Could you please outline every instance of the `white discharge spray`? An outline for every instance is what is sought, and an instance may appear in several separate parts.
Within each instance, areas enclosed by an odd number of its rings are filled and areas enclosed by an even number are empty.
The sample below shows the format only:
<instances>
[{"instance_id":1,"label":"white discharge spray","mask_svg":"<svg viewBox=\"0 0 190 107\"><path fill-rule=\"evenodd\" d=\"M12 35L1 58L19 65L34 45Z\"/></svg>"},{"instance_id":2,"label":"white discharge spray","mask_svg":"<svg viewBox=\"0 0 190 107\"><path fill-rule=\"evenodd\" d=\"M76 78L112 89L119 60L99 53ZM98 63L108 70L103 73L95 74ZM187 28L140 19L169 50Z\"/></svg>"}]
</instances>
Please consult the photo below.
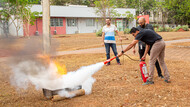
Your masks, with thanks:
<instances>
[{"instance_id":1,"label":"white discharge spray","mask_svg":"<svg viewBox=\"0 0 190 107\"><path fill-rule=\"evenodd\" d=\"M57 69L55 64L54 63L50 63L50 64L47 68L39 64L34 61L22 61L13 66L12 65L12 70L13 74L11 77L11 84L17 87L26 89L28 88L28 84L31 83L34 85L35 85L36 89L40 89L43 88L51 90L55 90L59 89L70 88L72 89L80 85L83 87L81 88L85 90L85 94L90 94L91 92L92 86L95 81L95 79L91 76L98 71L103 67L104 63L102 62L95 64L87 66L82 67L76 71L70 72L69 72L65 75L63 75L60 77L57 76ZM67 95L69 94L65 91L61 91L60 90L59 95L67 97L72 97L75 95Z\"/></svg>"}]
</instances>

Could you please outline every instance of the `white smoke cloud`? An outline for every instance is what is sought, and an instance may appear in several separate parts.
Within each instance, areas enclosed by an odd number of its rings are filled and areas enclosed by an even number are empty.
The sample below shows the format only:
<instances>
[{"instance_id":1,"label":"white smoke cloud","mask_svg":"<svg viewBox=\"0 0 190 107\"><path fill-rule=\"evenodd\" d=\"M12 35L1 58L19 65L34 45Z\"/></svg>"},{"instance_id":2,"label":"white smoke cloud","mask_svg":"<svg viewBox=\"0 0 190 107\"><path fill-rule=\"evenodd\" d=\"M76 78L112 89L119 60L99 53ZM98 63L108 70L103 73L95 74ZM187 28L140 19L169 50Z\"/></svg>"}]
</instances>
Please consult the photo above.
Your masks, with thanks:
<instances>
[{"instance_id":1,"label":"white smoke cloud","mask_svg":"<svg viewBox=\"0 0 190 107\"><path fill-rule=\"evenodd\" d=\"M85 94L90 94L92 89L92 86L95 81L95 80L92 76L94 73L98 71L103 67L104 63L102 62L95 64L87 66L81 67L81 68L77 70L72 72L68 72L66 75L62 75L60 78L57 73L57 69L56 65L52 62L50 63L48 67L43 66L43 64L41 64L35 61L29 60L26 61L22 61L15 64L12 67L11 66L13 75L11 77L11 84L19 88L22 88L27 89L29 83L33 84L36 88L36 89L40 89L42 88L52 90L63 89L68 88L73 89L81 85L83 90L85 90ZM58 93L60 96L71 97L76 96L68 94L68 92L64 90L63 90Z\"/></svg>"}]
</instances>

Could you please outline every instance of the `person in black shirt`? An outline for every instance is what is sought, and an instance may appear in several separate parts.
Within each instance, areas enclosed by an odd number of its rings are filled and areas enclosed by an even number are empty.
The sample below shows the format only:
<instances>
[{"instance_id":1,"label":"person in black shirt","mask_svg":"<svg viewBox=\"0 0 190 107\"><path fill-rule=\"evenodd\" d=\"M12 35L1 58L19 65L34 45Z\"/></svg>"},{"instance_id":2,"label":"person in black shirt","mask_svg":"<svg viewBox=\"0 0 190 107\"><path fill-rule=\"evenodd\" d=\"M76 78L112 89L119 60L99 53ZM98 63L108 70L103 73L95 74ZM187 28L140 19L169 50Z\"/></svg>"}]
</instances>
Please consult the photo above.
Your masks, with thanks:
<instances>
[{"instance_id":1,"label":"person in black shirt","mask_svg":"<svg viewBox=\"0 0 190 107\"><path fill-rule=\"evenodd\" d=\"M140 17L138 21L139 25L137 28L138 30L139 28L139 32L140 31L144 29L150 29L154 31L154 29L151 24L146 24L146 21L144 17ZM138 50L140 58L141 59L144 54L146 45L145 43L139 40L138 44L139 48L139 52ZM156 65L157 72L159 77L163 78L163 77L160 66L158 62L158 60L156 60L155 67ZM148 53L150 55L151 46L150 49ZM135 47L133 51L135 54Z\"/></svg>"},{"instance_id":2,"label":"person in black shirt","mask_svg":"<svg viewBox=\"0 0 190 107\"><path fill-rule=\"evenodd\" d=\"M170 83L170 75L168 71L167 67L164 60L165 52L165 42L161 39L163 38L154 31L149 29L144 29L140 31L137 28L133 27L130 32L135 38L135 40L134 40L119 54L118 53L118 57L122 56L123 54L124 53L129 50L136 45L139 41L140 40L146 44L146 48L144 54L141 59L145 60L146 58L146 56L150 48L151 47L152 47L150 53L150 59L149 63L150 67L149 72L149 76L146 83L142 84L144 85L153 84L154 70L154 66L157 58L158 60L159 58L159 62L163 69L164 73L164 78L166 83Z\"/></svg>"}]
</instances>

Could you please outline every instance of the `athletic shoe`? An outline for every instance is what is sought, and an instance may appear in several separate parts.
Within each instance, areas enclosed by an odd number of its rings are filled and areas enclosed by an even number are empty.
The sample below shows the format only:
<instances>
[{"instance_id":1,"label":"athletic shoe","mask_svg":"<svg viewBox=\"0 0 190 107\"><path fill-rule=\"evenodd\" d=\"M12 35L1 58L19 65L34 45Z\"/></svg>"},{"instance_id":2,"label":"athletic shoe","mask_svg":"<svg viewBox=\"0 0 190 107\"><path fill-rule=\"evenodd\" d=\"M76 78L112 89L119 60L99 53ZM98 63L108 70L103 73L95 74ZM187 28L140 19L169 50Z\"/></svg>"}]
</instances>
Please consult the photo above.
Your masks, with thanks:
<instances>
[{"instance_id":1,"label":"athletic shoe","mask_svg":"<svg viewBox=\"0 0 190 107\"><path fill-rule=\"evenodd\" d=\"M107 63L106 66L109 66L110 64L111 63Z\"/></svg>"},{"instance_id":2,"label":"athletic shoe","mask_svg":"<svg viewBox=\"0 0 190 107\"><path fill-rule=\"evenodd\" d=\"M121 63L116 63L119 65L121 65Z\"/></svg>"},{"instance_id":3,"label":"athletic shoe","mask_svg":"<svg viewBox=\"0 0 190 107\"><path fill-rule=\"evenodd\" d=\"M172 83L171 82L170 80L164 80L164 82L168 83Z\"/></svg>"},{"instance_id":4,"label":"athletic shoe","mask_svg":"<svg viewBox=\"0 0 190 107\"><path fill-rule=\"evenodd\" d=\"M158 76L161 78L164 78L163 75Z\"/></svg>"},{"instance_id":5,"label":"athletic shoe","mask_svg":"<svg viewBox=\"0 0 190 107\"><path fill-rule=\"evenodd\" d=\"M145 85L154 84L154 82L152 81L147 80L144 84L141 85Z\"/></svg>"}]
</instances>

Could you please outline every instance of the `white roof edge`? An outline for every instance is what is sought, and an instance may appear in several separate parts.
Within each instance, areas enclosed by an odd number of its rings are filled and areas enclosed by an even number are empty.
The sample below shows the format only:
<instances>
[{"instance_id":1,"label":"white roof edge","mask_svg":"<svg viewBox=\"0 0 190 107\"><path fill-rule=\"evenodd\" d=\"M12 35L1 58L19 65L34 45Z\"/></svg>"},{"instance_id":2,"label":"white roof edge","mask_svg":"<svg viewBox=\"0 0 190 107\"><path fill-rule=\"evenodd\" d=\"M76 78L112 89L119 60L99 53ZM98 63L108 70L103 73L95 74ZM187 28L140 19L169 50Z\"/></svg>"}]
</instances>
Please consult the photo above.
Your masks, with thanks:
<instances>
[{"instance_id":1,"label":"white roof edge","mask_svg":"<svg viewBox=\"0 0 190 107\"><path fill-rule=\"evenodd\" d=\"M50 8L50 13L51 17L73 17L88 18L101 18L101 16L99 16L96 14L95 13L95 7L91 7L79 6L63 6L51 5ZM131 13L135 15L135 13L136 9L128 8L115 8L120 14L124 14L126 11L130 11ZM42 12L42 5L33 5L31 10L34 11ZM125 18L121 16L119 17L114 17L117 18Z\"/></svg>"},{"instance_id":2,"label":"white roof edge","mask_svg":"<svg viewBox=\"0 0 190 107\"><path fill-rule=\"evenodd\" d=\"M50 5L51 8L51 6L60 7L71 7L84 8L96 8L94 7L90 7L83 5L72 5L68 6L56 5ZM135 10L137 9L131 8L114 8L117 9L131 9ZM32 6L41 6L43 5L36 4L34 5Z\"/></svg>"}]
</instances>

